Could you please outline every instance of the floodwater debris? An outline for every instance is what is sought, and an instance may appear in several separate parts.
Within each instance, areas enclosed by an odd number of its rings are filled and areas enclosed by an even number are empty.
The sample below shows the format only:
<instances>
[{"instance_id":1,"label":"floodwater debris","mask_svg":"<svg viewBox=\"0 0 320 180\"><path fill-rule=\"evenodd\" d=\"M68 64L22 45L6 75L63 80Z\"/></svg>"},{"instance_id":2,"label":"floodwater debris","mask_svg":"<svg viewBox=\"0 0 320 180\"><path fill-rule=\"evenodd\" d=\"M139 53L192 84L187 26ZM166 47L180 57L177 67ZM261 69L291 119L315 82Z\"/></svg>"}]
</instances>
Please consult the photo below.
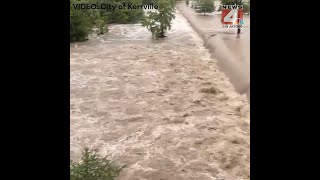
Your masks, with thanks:
<instances>
[{"instance_id":1,"label":"floodwater debris","mask_svg":"<svg viewBox=\"0 0 320 180\"><path fill-rule=\"evenodd\" d=\"M207 88L203 88L198 91L202 93L214 94L218 94L219 92L220 91L216 88L214 87L211 87Z\"/></svg>"}]
</instances>

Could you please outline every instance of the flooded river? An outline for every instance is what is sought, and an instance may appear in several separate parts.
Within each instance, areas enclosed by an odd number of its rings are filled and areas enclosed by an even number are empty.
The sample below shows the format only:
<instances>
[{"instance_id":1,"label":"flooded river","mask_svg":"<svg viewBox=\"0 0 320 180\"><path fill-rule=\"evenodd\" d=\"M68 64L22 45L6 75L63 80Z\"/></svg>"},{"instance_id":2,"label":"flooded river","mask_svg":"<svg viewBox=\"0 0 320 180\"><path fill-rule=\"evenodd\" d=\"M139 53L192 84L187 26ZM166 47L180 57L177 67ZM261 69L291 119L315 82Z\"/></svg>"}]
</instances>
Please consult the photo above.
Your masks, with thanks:
<instances>
[{"instance_id":1,"label":"flooded river","mask_svg":"<svg viewBox=\"0 0 320 180\"><path fill-rule=\"evenodd\" d=\"M71 156L72 160L78 160L84 147L95 149L119 165L126 165L117 180L158 180L162 179L171 180L237 180L250 178L250 123L249 106L245 96L237 93L224 74L219 70L216 60L211 58L209 52L203 45L203 41L191 27L183 16L177 11L176 18L173 22L172 30L168 32L166 38L159 40L151 40L151 33L139 24L111 25L108 33L102 36L91 36L89 41L70 44L70 51L71 77L70 82L71 94L71 119L70 140Z\"/></svg>"}]
</instances>

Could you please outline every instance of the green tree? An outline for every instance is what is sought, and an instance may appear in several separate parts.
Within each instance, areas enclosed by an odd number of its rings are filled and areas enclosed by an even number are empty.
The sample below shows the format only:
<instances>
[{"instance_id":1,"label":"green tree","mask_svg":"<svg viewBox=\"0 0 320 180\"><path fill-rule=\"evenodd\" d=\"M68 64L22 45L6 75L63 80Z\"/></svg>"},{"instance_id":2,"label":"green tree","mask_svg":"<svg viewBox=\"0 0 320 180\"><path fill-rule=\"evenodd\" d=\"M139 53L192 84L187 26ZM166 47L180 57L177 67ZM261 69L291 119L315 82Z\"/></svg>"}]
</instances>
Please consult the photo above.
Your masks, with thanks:
<instances>
[{"instance_id":1,"label":"green tree","mask_svg":"<svg viewBox=\"0 0 320 180\"><path fill-rule=\"evenodd\" d=\"M174 14L175 10L174 6L175 2L174 0L155 0L155 4L158 5L158 9L154 11L150 11L147 13L148 15L142 22L142 26L147 28L152 34L153 38L157 39L160 38L165 37L165 33L166 31L171 29L171 21L175 18Z\"/></svg>"},{"instance_id":2,"label":"green tree","mask_svg":"<svg viewBox=\"0 0 320 180\"><path fill-rule=\"evenodd\" d=\"M87 14L88 14L88 12L80 10L75 9L73 6L73 4L77 2L80 3L80 1L72 0L70 0L70 40L71 42L76 41L82 41L86 40L87 37L90 30L91 25L89 17Z\"/></svg>"},{"instance_id":3,"label":"green tree","mask_svg":"<svg viewBox=\"0 0 320 180\"><path fill-rule=\"evenodd\" d=\"M198 0L198 6L196 10L197 13L204 13L205 16L205 13L210 13L214 11L214 1L212 0Z\"/></svg>"}]
</instances>

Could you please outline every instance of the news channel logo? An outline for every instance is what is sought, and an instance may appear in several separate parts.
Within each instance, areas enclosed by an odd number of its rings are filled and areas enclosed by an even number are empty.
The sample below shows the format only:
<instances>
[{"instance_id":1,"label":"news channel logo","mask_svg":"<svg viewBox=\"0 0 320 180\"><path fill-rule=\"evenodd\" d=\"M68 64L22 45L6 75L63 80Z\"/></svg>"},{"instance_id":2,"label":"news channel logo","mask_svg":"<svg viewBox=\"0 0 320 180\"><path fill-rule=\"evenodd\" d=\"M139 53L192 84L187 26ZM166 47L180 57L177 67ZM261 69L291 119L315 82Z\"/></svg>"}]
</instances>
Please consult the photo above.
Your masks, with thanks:
<instances>
[{"instance_id":1,"label":"news channel logo","mask_svg":"<svg viewBox=\"0 0 320 180\"><path fill-rule=\"evenodd\" d=\"M222 14L221 16L222 28L242 28L244 24L243 15L243 5L221 5L222 7Z\"/></svg>"}]
</instances>

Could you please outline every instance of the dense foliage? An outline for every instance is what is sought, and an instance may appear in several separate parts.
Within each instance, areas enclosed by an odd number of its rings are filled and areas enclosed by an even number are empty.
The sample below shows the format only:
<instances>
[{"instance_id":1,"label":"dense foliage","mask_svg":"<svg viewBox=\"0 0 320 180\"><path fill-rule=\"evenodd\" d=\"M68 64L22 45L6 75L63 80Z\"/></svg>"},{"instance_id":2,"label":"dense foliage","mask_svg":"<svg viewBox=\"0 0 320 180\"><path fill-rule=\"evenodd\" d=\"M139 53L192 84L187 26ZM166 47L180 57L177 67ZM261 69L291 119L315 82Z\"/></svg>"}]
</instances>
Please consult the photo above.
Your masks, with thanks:
<instances>
[{"instance_id":1,"label":"dense foliage","mask_svg":"<svg viewBox=\"0 0 320 180\"><path fill-rule=\"evenodd\" d=\"M143 10L141 9L127 9L126 7L126 9L111 11L110 16L109 14L110 19L110 23L118 23L122 24L131 23L136 23L140 21L144 14ZM142 0L111 0L107 0L108 3L110 3L113 1L113 4L117 4L120 5L124 3L128 4L129 3L133 4L134 5L143 5Z\"/></svg>"},{"instance_id":2,"label":"dense foliage","mask_svg":"<svg viewBox=\"0 0 320 180\"><path fill-rule=\"evenodd\" d=\"M89 10L81 10L75 9L73 5L79 3L86 3L89 1L85 0L70 0L70 41L82 41L86 40L89 33L92 28L96 25L100 26L100 27L105 25L107 20L102 18L101 17L99 12L100 11L91 9ZM100 20L101 21L97 21L95 20Z\"/></svg>"},{"instance_id":3,"label":"dense foliage","mask_svg":"<svg viewBox=\"0 0 320 180\"><path fill-rule=\"evenodd\" d=\"M95 4L98 6L102 4L109 4L113 5L117 4L130 3L134 5L141 5L143 0L70 0L70 42L77 41L82 41L86 40L93 27L98 28L98 34L102 34L106 32L108 23L135 23L139 22L142 18L144 13L142 9L123 9L119 10L119 9L114 10L108 9L77 9L74 7L78 4L86 3L89 4Z\"/></svg>"}]
</instances>

